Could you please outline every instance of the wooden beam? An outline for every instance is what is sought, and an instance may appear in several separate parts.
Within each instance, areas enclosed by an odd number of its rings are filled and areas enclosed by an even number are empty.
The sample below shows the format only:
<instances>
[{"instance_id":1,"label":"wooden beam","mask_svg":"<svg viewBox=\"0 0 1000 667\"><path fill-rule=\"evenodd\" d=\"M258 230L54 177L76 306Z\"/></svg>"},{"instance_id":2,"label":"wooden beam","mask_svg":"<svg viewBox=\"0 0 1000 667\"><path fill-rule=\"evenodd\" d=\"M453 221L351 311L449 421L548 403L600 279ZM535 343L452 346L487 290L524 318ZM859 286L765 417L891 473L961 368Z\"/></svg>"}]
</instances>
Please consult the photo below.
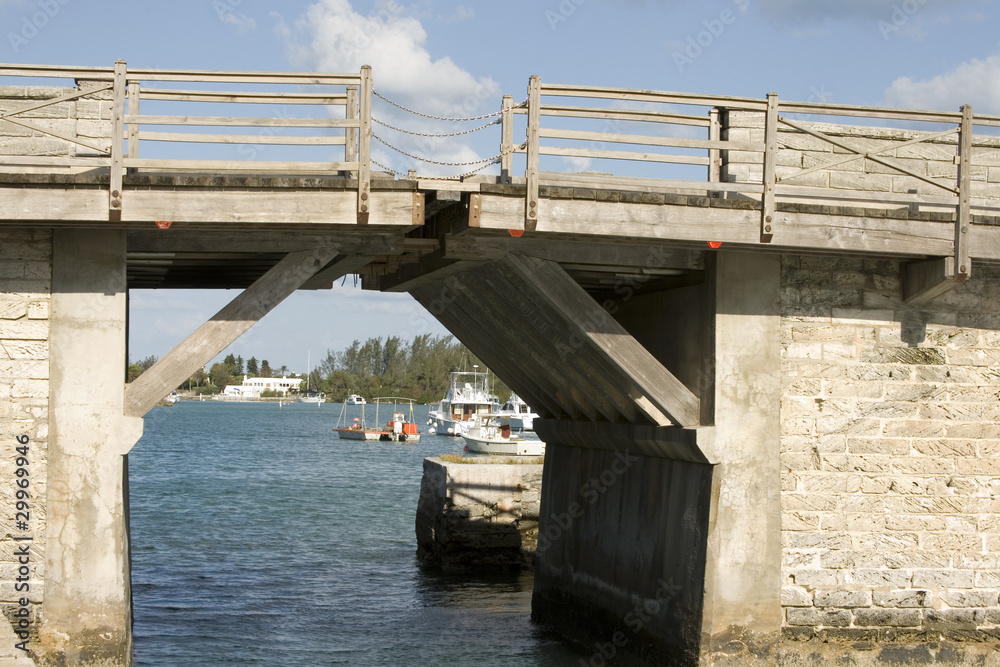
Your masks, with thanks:
<instances>
[{"instance_id":1,"label":"wooden beam","mask_svg":"<svg viewBox=\"0 0 1000 667\"><path fill-rule=\"evenodd\" d=\"M335 281L347 275L357 273L364 267L373 261L374 257L358 256L346 256L340 255L307 280L299 289L308 290L331 289Z\"/></svg>"},{"instance_id":2,"label":"wooden beam","mask_svg":"<svg viewBox=\"0 0 1000 667\"><path fill-rule=\"evenodd\" d=\"M157 403L275 307L336 256L336 248L318 248L289 254L275 266L127 387L125 393L125 415L142 417Z\"/></svg>"},{"instance_id":3,"label":"wooden beam","mask_svg":"<svg viewBox=\"0 0 1000 667\"><path fill-rule=\"evenodd\" d=\"M962 109L962 120L959 139L959 160L958 179L959 201L955 225L954 278L957 283L965 282L971 275L971 263L969 243L969 233L972 222L971 208L973 131L973 113L971 105L964 105Z\"/></svg>"},{"instance_id":4,"label":"wooden beam","mask_svg":"<svg viewBox=\"0 0 1000 667\"><path fill-rule=\"evenodd\" d=\"M769 243L773 237L773 231L776 226L774 219L777 154L778 150L778 97L777 93L772 92L767 94L767 108L765 116L765 143L763 171L763 193L760 229L760 242Z\"/></svg>"},{"instance_id":5,"label":"wooden beam","mask_svg":"<svg viewBox=\"0 0 1000 667\"><path fill-rule=\"evenodd\" d=\"M378 286L379 291L394 292L400 292L411 291L424 285L432 284L447 277L476 266L479 262L462 260L454 260L445 258L440 251L420 255L417 263L401 266L395 274L379 277Z\"/></svg>"},{"instance_id":6,"label":"wooden beam","mask_svg":"<svg viewBox=\"0 0 1000 667\"><path fill-rule=\"evenodd\" d=\"M174 252L209 253L222 251L236 253L288 253L320 247L336 247L341 255L395 255L404 252L404 242L402 232L384 232L344 230L339 229L333 232L271 231L249 229L244 231L206 231L173 228L168 230L148 229L130 229L127 234L129 253L169 253Z\"/></svg>"},{"instance_id":7,"label":"wooden beam","mask_svg":"<svg viewBox=\"0 0 1000 667\"><path fill-rule=\"evenodd\" d=\"M591 298L555 263L517 255L508 255L504 262L532 280L537 285L544 288L554 307L562 313L571 327L609 361L617 366L643 391L643 396L680 426L693 427L700 423L699 399ZM659 420L647 408L646 412L656 424Z\"/></svg>"},{"instance_id":8,"label":"wooden beam","mask_svg":"<svg viewBox=\"0 0 1000 667\"><path fill-rule=\"evenodd\" d=\"M944 257L922 261L905 263L902 267L902 282L903 298L906 303L913 305L923 304L956 286L955 257Z\"/></svg>"},{"instance_id":9,"label":"wooden beam","mask_svg":"<svg viewBox=\"0 0 1000 667\"><path fill-rule=\"evenodd\" d=\"M126 64L124 60L117 60L115 64L113 96L111 119L111 160L109 194L109 209L108 220L114 222L120 221L122 217L123 193L123 172L125 129L124 118L127 95L126 86Z\"/></svg>"}]
</instances>

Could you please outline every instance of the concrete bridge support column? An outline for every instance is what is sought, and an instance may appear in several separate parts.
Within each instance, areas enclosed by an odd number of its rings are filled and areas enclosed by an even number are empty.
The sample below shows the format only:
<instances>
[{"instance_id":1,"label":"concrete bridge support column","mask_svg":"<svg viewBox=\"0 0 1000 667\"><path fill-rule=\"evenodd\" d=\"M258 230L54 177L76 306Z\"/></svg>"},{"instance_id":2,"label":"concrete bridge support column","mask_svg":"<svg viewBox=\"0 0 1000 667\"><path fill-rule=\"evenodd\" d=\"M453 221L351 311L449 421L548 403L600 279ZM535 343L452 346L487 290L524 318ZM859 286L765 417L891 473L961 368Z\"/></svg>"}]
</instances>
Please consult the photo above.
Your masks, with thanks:
<instances>
[{"instance_id":1,"label":"concrete bridge support column","mask_svg":"<svg viewBox=\"0 0 1000 667\"><path fill-rule=\"evenodd\" d=\"M54 230L53 236L50 421L48 459L47 540L45 588L36 660L41 664L129 666L132 662L131 605L127 505L123 491L127 482L127 453L142 434L142 418L124 417L124 371L126 363L126 278L124 230Z\"/></svg>"},{"instance_id":2,"label":"concrete bridge support column","mask_svg":"<svg viewBox=\"0 0 1000 667\"><path fill-rule=\"evenodd\" d=\"M535 423L540 436L547 441L533 614L536 619L585 644L594 651L589 664L726 665L753 664L753 653L767 650L781 637L780 448L780 320L778 310L780 257L760 254L721 253L703 298L714 299L714 316L706 331L714 331L714 342L703 346L714 382L701 383L708 392L714 384L715 425L693 429L571 423L548 420ZM645 331L633 332L644 341L687 324L646 318Z\"/></svg>"}]
</instances>

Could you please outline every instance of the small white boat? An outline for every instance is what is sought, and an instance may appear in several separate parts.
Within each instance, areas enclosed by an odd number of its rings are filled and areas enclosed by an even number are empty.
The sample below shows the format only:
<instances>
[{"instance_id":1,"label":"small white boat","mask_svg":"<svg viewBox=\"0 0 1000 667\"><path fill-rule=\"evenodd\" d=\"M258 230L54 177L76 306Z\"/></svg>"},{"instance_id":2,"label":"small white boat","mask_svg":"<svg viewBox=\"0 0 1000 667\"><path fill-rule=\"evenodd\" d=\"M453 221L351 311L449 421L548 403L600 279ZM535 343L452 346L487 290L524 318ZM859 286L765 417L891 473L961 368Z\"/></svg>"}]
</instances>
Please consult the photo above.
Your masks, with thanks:
<instances>
[{"instance_id":1,"label":"small white boat","mask_svg":"<svg viewBox=\"0 0 1000 667\"><path fill-rule=\"evenodd\" d=\"M361 417L355 417L350 425L344 422L348 403L343 404L341 415L337 426L333 428L341 439L370 441L388 441L414 443L419 442L420 438L419 430L413 418L413 399L390 397L375 399L376 409L376 424L380 423L380 408L392 405L390 414L391 418L387 420L385 427L368 427L365 422L363 402ZM409 404L409 418L399 406L401 402Z\"/></svg>"},{"instance_id":2,"label":"small white boat","mask_svg":"<svg viewBox=\"0 0 1000 667\"><path fill-rule=\"evenodd\" d=\"M357 394L350 394L347 398L345 402L346 405L365 405L366 401L363 397Z\"/></svg>"},{"instance_id":3,"label":"small white boat","mask_svg":"<svg viewBox=\"0 0 1000 667\"><path fill-rule=\"evenodd\" d=\"M312 392L311 394L297 397L297 402L301 403L321 405L325 402L325 394L321 392Z\"/></svg>"},{"instance_id":4,"label":"small white boat","mask_svg":"<svg viewBox=\"0 0 1000 667\"><path fill-rule=\"evenodd\" d=\"M511 426L511 415L481 414L475 418L473 425L465 429L462 436L466 443L469 452L483 454L517 456L540 456L544 454L546 444L536 438L525 438L514 433Z\"/></svg>"},{"instance_id":5,"label":"small white boat","mask_svg":"<svg viewBox=\"0 0 1000 667\"><path fill-rule=\"evenodd\" d=\"M500 415L509 415L511 418L511 428L515 431L533 431L533 419L540 415L534 413L524 400L520 398L517 394L512 392L510 396L497 413Z\"/></svg>"}]
</instances>

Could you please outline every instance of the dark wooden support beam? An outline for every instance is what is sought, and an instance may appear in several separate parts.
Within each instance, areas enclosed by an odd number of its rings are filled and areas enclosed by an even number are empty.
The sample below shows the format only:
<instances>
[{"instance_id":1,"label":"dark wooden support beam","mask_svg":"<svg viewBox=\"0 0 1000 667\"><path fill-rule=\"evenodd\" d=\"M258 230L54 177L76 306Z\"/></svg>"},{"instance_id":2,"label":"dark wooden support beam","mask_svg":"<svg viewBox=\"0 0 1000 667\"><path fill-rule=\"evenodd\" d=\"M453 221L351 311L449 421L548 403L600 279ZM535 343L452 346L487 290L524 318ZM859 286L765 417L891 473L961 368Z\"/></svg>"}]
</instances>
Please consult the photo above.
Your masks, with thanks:
<instances>
[{"instance_id":1,"label":"dark wooden support beam","mask_svg":"<svg viewBox=\"0 0 1000 667\"><path fill-rule=\"evenodd\" d=\"M418 262L401 266L394 274L380 277L375 288L388 292L401 292L410 291L426 285L432 285L441 280L455 274L476 266L478 262L448 259L444 257L440 251L420 255Z\"/></svg>"},{"instance_id":2,"label":"dark wooden support beam","mask_svg":"<svg viewBox=\"0 0 1000 667\"><path fill-rule=\"evenodd\" d=\"M227 252L234 253L289 253L323 247L335 247L342 255L397 255L404 251L403 232L376 232L356 233L339 228L334 232L276 231L261 231L250 229L243 231L207 231L188 229L179 229L175 227L167 230L149 229L130 229L127 233L128 253L168 253L172 252L205 253Z\"/></svg>"},{"instance_id":3,"label":"dark wooden support beam","mask_svg":"<svg viewBox=\"0 0 1000 667\"><path fill-rule=\"evenodd\" d=\"M663 425L658 413L663 412L676 424L687 427L698 426L700 419L699 399L665 368L556 264L543 260L511 254L502 262L527 278L547 294L552 306L563 318L568 330L583 338L592 350L620 369L642 393L632 397L638 407L655 423Z\"/></svg>"},{"instance_id":4,"label":"dark wooden support beam","mask_svg":"<svg viewBox=\"0 0 1000 667\"><path fill-rule=\"evenodd\" d=\"M958 284L955 279L955 257L943 257L927 260L907 263L902 266L902 282L903 298L905 302L911 305L918 305L923 304L948 291Z\"/></svg>"},{"instance_id":5,"label":"dark wooden support beam","mask_svg":"<svg viewBox=\"0 0 1000 667\"><path fill-rule=\"evenodd\" d=\"M337 248L319 248L290 254L161 359L125 389L125 415L142 417L157 403L291 294L337 255Z\"/></svg>"},{"instance_id":6,"label":"dark wooden support beam","mask_svg":"<svg viewBox=\"0 0 1000 667\"><path fill-rule=\"evenodd\" d=\"M299 289L309 289L313 290L324 289L331 289L334 282L346 275L356 273L371 262L374 258L363 256L347 256L340 255L330 262L314 275L303 283Z\"/></svg>"}]
</instances>

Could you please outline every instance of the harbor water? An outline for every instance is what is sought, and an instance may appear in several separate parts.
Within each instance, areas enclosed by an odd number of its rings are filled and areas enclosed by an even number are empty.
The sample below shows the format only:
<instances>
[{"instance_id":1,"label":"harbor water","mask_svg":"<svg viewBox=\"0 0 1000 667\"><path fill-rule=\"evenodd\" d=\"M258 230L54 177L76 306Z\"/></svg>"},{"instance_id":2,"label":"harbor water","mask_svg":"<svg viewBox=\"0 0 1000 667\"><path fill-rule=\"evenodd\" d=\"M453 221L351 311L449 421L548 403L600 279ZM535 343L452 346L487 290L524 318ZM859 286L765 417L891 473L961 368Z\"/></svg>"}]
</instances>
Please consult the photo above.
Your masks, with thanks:
<instances>
[{"instance_id":1,"label":"harbor water","mask_svg":"<svg viewBox=\"0 0 1000 667\"><path fill-rule=\"evenodd\" d=\"M414 521L424 457L462 451L463 440L426 434L427 406L414 408L424 437L416 444L340 440L333 430L342 406L264 403L182 402L154 409L145 419L145 434L129 456L135 650L136 665L170 667L204 665L385 665L570 666L591 658L543 632L529 621L532 573L448 576L422 569L417 560ZM361 406L347 406L348 420L360 414ZM366 408L368 424L374 425L374 405Z\"/></svg>"}]
</instances>

